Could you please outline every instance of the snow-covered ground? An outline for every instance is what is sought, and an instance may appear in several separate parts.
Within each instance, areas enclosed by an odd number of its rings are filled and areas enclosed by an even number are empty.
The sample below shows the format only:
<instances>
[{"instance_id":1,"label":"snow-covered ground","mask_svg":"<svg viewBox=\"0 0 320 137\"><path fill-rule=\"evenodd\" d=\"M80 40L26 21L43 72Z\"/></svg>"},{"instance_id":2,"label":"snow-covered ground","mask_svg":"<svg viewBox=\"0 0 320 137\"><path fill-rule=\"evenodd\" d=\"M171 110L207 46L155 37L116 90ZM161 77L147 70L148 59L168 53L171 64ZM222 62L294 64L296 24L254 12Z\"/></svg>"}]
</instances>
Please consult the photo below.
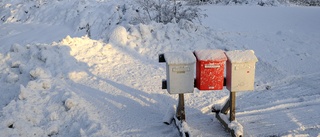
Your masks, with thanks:
<instances>
[{"instance_id":1,"label":"snow-covered ground","mask_svg":"<svg viewBox=\"0 0 320 137\"><path fill-rule=\"evenodd\" d=\"M242 124L245 136L320 136L320 72L320 53L320 7L269 7L247 6L202 6L208 16L202 21L203 26L193 24L187 21L165 25L153 22L148 25L142 24L128 24L134 15L129 3L124 6L122 2L107 0L83 0L74 2L69 0L45 1L26 1L13 0L9 1L1 1L0 8L0 117L0 136L147 136L180 136L174 125L163 125L163 119L168 109L177 104L177 96L168 94L166 90L161 90L161 81L165 78L165 65L158 63L158 54L170 51L193 51L199 49L213 49L234 50L253 49L259 60L256 67L255 92L242 92L237 94L236 120ZM194 94L186 94L186 113L188 126L193 136L229 136L210 109L213 104L224 104L230 92L225 89L221 91L198 91L196 88Z\"/></svg>"},{"instance_id":2,"label":"snow-covered ground","mask_svg":"<svg viewBox=\"0 0 320 137\"><path fill-rule=\"evenodd\" d=\"M320 25L320 19L315 17L320 16L319 7L251 7L242 6L224 7L211 7L205 7L210 17L204 20L204 24L214 29L218 36L223 37L224 45L227 50L244 49L253 49L258 57L259 61L256 68L256 92L240 93L237 102L237 120L243 125L245 133L249 136L270 136L274 135L279 136L285 135L314 136L320 136L320 123L318 114L320 110L319 104L320 90L319 82L320 80L319 50L320 42Z\"/></svg>"}]
</instances>

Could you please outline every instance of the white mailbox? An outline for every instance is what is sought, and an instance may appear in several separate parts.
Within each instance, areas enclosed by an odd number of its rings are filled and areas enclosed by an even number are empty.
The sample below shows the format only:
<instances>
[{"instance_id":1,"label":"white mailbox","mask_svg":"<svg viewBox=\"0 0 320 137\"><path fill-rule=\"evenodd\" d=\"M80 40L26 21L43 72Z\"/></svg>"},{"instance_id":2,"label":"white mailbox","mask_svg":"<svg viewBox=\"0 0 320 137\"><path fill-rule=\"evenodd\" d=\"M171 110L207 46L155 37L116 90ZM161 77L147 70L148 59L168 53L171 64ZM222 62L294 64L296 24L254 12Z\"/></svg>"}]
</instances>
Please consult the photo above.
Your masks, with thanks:
<instances>
[{"instance_id":1,"label":"white mailbox","mask_svg":"<svg viewBox=\"0 0 320 137\"><path fill-rule=\"evenodd\" d=\"M234 51L230 51L226 52L226 55L228 59L227 63L226 74L227 79L226 83L227 89L231 91L231 92L244 91L250 91L254 90L254 86L255 68L255 64L258 60L256 56L254 55L254 51L252 50L246 50L242 51L240 50L236 50Z\"/></svg>"},{"instance_id":2,"label":"white mailbox","mask_svg":"<svg viewBox=\"0 0 320 137\"><path fill-rule=\"evenodd\" d=\"M194 54L191 52L171 52L163 54L166 61L166 69L167 85L167 89L169 93L169 94L173 94L192 93L194 90L194 82L195 64L196 60Z\"/></svg>"}]
</instances>

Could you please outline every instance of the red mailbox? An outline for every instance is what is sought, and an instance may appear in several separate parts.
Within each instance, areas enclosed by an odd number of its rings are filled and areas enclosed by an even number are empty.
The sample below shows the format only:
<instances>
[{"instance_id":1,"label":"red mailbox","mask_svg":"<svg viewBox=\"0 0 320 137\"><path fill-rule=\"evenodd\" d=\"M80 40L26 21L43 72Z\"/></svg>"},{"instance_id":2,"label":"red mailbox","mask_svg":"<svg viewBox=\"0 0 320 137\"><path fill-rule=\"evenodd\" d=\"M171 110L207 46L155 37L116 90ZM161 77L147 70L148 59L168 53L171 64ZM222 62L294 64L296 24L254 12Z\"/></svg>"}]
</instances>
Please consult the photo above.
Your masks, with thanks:
<instances>
[{"instance_id":1,"label":"red mailbox","mask_svg":"<svg viewBox=\"0 0 320 137\"><path fill-rule=\"evenodd\" d=\"M224 75L224 68L227 58L223 50L198 50L194 52L197 59L196 66L196 87L200 90L221 90L223 89Z\"/></svg>"}]
</instances>

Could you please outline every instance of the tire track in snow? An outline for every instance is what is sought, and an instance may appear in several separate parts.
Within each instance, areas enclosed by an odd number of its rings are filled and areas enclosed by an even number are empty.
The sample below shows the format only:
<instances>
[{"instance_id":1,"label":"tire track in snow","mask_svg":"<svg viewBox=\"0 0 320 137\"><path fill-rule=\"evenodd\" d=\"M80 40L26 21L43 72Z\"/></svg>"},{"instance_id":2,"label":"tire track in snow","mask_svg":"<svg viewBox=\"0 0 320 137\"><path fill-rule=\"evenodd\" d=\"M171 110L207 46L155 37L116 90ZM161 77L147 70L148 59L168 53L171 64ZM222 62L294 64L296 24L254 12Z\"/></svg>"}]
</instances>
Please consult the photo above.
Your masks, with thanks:
<instances>
[{"instance_id":1,"label":"tire track in snow","mask_svg":"<svg viewBox=\"0 0 320 137\"><path fill-rule=\"evenodd\" d=\"M265 90L240 94L238 98L237 111L236 115L237 119L243 126L245 131L248 135L246 136L279 136L291 134L292 135L297 135L308 134L311 136L317 136L320 131L320 116L318 113L320 108L318 107L320 103L320 95L319 91L320 87L317 83L320 81L319 74L309 74L311 75L295 76L285 84L283 83L279 85L270 85L273 87L269 90Z\"/></svg>"}]
</instances>

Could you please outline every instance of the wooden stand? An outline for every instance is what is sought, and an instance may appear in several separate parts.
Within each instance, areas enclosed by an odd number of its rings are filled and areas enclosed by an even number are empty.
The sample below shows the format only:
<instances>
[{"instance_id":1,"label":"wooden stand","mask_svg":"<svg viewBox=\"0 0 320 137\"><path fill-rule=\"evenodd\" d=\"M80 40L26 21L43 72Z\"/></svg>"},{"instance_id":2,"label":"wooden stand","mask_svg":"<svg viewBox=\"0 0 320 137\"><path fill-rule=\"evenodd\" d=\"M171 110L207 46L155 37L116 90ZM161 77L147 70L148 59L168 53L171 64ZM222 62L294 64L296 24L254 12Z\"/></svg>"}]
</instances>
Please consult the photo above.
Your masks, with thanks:
<instances>
[{"instance_id":1,"label":"wooden stand","mask_svg":"<svg viewBox=\"0 0 320 137\"><path fill-rule=\"evenodd\" d=\"M186 121L185 113L184 98L184 94L179 94L179 100L177 109L176 114L177 118L181 121Z\"/></svg>"},{"instance_id":2,"label":"wooden stand","mask_svg":"<svg viewBox=\"0 0 320 137\"><path fill-rule=\"evenodd\" d=\"M181 137L189 137L190 135L188 130L187 132L187 130L183 128L183 123L186 122L185 110L184 101L184 94L179 94L179 99L178 106L176 112L176 116L174 116L174 118L175 124L178 129L180 133Z\"/></svg>"},{"instance_id":3,"label":"wooden stand","mask_svg":"<svg viewBox=\"0 0 320 137\"><path fill-rule=\"evenodd\" d=\"M226 103L221 110L217 110L213 108L212 112L216 112L216 117L222 124L227 131L231 133L232 137L242 137L242 135L236 135L234 130L230 128L229 127L229 123L232 123L230 122L235 121L235 114L236 98L236 92L230 92L230 96L228 101ZM227 120L221 117L220 115L227 115L227 114L230 109L230 113L229 120Z\"/></svg>"},{"instance_id":4,"label":"wooden stand","mask_svg":"<svg viewBox=\"0 0 320 137\"><path fill-rule=\"evenodd\" d=\"M177 128L180 133L181 137L189 137L190 135L189 131L186 131L188 130L184 128L184 126L186 123L186 114L185 110L184 95L183 93L180 93L179 96L177 109L175 114L172 115L175 115L169 118L171 119L167 119L166 117L166 121L163 122L168 125L171 124L172 119ZM165 54L159 54L159 62L166 62L164 55ZM164 80L162 82L162 89L167 89L167 82L168 81ZM194 87L195 85L195 79L194 81Z\"/></svg>"}]
</instances>

